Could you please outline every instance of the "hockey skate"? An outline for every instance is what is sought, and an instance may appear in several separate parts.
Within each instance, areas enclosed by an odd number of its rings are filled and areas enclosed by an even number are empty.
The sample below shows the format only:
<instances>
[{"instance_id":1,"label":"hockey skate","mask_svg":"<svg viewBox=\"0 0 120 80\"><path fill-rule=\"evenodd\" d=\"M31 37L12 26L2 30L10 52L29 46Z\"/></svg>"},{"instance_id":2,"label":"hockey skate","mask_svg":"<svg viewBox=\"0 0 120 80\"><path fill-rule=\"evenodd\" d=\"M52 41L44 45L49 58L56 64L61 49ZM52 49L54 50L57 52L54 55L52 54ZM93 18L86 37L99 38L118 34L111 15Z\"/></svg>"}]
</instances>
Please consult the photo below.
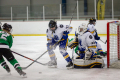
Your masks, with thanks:
<instances>
[{"instance_id":1,"label":"hockey skate","mask_svg":"<svg viewBox=\"0 0 120 80\"><path fill-rule=\"evenodd\" d=\"M57 61L56 60L52 60L48 62L48 67L58 68L57 67Z\"/></svg>"},{"instance_id":2,"label":"hockey skate","mask_svg":"<svg viewBox=\"0 0 120 80\"><path fill-rule=\"evenodd\" d=\"M73 64L71 60L70 63L69 61L67 66L66 64L67 69L72 69L73 68Z\"/></svg>"},{"instance_id":3,"label":"hockey skate","mask_svg":"<svg viewBox=\"0 0 120 80\"><path fill-rule=\"evenodd\" d=\"M5 65L4 67L8 73L10 73L10 69L8 65Z\"/></svg>"},{"instance_id":4,"label":"hockey skate","mask_svg":"<svg viewBox=\"0 0 120 80\"><path fill-rule=\"evenodd\" d=\"M16 69L16 70L19 74L20 76L27 77L25 71L24 73L21 69L17 68Z\"/></svg>"}]
</instances>

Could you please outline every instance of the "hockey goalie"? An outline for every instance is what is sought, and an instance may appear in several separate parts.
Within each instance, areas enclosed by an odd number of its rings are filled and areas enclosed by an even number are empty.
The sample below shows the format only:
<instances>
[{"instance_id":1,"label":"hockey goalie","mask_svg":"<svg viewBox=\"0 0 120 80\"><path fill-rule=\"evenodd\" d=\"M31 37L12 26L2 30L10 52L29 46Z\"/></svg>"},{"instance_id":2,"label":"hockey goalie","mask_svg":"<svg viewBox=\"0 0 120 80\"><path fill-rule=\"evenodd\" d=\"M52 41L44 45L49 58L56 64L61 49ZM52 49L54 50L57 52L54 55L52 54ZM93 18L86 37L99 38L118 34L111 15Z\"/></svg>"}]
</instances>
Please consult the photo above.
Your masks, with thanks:
<instances>
[{"instance_id":1,"label":"hockey goalie","mask_svg":"<svg viewBox=\"0 0 120 80\"><path fill-rule=\"evenodd\" d=\"M76 68L103 68L104 66L104 61L100 55L99 57L96 53L96 43L94 37L91 33L87 31L87 28L85 24L84 23L82 24L78 27L78 32L80 33L77 33L76 37L75 35L75 39L68 43L68 47L70 47L72 49L77 46L78 46L79 53L78 56L75 57L74 55L73 60L73 65L74 63L73 67Z\"/></svg>"}]
</instances>

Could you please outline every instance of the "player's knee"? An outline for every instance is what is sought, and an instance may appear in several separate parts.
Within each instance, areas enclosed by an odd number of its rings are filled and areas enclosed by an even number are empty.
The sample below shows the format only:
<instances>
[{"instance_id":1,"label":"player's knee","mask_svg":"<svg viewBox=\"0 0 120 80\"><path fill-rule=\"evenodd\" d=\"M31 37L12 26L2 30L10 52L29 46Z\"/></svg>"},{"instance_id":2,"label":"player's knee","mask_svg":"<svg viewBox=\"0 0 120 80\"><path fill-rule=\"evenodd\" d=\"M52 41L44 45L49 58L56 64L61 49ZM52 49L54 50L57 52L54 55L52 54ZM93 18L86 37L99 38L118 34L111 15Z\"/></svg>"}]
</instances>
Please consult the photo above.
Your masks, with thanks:
<instances>
[{"instance_id":1,"label":"player's knee","mask_svg":"<svg viewBox=\"0 0 120 80\"><path fill-rule=\"evenodd\" d=\"M65 49L59 49L61 54L63 55L67 52L66 51Z\"/></svg>"},{"instance_id":2,"label":"player's knee","mask_svg":"<svg viewBox=\"0 0 120 80\"><path fill-rule=\"evenodd\" d=\"M7 60L10 61L16 59L13 57L8 57Z\"/></svg>"}]
</instances>

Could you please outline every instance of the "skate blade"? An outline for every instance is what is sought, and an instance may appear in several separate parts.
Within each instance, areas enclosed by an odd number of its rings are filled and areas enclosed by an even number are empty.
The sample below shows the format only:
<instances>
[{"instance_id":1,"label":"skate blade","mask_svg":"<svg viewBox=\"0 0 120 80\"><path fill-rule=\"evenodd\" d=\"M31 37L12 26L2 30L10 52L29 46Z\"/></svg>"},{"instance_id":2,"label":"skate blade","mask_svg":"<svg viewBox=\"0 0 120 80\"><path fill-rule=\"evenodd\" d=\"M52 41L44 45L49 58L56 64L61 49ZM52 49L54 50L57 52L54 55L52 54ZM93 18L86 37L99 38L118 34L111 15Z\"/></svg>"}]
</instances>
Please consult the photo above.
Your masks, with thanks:
<instances>
[{"instance_id":1,"label":"skate blade","mask_svg":"<svg viewBox=\"0 0 120 80\"><path fill-rule=\"evenodd\" d=\"M71 67L67 67L68 70L71 69L75 68L72 66Z\"/></svg>"},{"instance_id":2,"label":"skate blade","mask_svg":"<svg viewBox=\"0 0 120 80\"><path fill-rule=\"evenodd\" d=\"M12 75L11 72L8 72L9 75Z\"/></svg>"},{"instance_id":3,"label":"skate blade","mask_svg":"<svg viewBox=\"0 0 120 80\"><path fill-rule=\"evenodd\" d=\"M27 78L27 75L25 74L20 76L24 77L22 78Z\"/></svg>"},{"instance_id":4,"label":"skate blade","mask_svg":"<svg viewBox=\"0 0 120 80\"><path fill-rule=\"evenodd\" d=\"M55 66L47 66L50 68L57 68L57 65L53 65Z\"/></svg>"}]
</instances>

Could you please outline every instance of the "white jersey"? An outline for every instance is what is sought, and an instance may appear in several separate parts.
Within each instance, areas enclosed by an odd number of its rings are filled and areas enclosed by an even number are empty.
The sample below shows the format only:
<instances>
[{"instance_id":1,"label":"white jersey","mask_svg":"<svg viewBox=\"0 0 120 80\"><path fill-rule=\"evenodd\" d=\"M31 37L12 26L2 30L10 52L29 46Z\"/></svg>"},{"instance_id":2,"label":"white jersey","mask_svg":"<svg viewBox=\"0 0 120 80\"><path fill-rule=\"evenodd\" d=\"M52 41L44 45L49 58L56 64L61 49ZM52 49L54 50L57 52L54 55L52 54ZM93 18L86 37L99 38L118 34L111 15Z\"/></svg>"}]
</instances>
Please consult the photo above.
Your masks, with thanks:
<instances>
[{"instance_id":1,"label":"white jersey","mask_svg":"<svg viewBox=\"0 0 120 80\"><path fill-rule=\"evenodd\" d=\"M94 36L96 34L95 30L97 29L95 29L93 24L88 24L87 30L89 30Z\"/></svg>"},{"instance_id":2,"label":"white jersey","mask_svg":"<svg viewBox=\"0 0 120 80\"><path fill-rule=\"evenodd\" d=\"M46 32L47 36L47 40L50 44L52 39L52 38L56 38L56 41L62 40L61 39L63 35L63 32L66 31L68 31L70 33L72 31L72 27L67 25L59 24L57 22L57 30L56 28L55 32L52 32L49 27L49 30L48 28Z\"/></svg>"},{"instance_id":3,"label":"white jersey","mask_svg":"<svg viewBox=\"0 0 120 80\"><path fill-rule=\"evenodd\" d=\"M79 45L78 46L80 51L85 51L86 47L87 47L95 52L96 50L96 45L94 37L90 32L87 32L82 35L78 35L78 41Z\"/></svg>"}]
</instances>

